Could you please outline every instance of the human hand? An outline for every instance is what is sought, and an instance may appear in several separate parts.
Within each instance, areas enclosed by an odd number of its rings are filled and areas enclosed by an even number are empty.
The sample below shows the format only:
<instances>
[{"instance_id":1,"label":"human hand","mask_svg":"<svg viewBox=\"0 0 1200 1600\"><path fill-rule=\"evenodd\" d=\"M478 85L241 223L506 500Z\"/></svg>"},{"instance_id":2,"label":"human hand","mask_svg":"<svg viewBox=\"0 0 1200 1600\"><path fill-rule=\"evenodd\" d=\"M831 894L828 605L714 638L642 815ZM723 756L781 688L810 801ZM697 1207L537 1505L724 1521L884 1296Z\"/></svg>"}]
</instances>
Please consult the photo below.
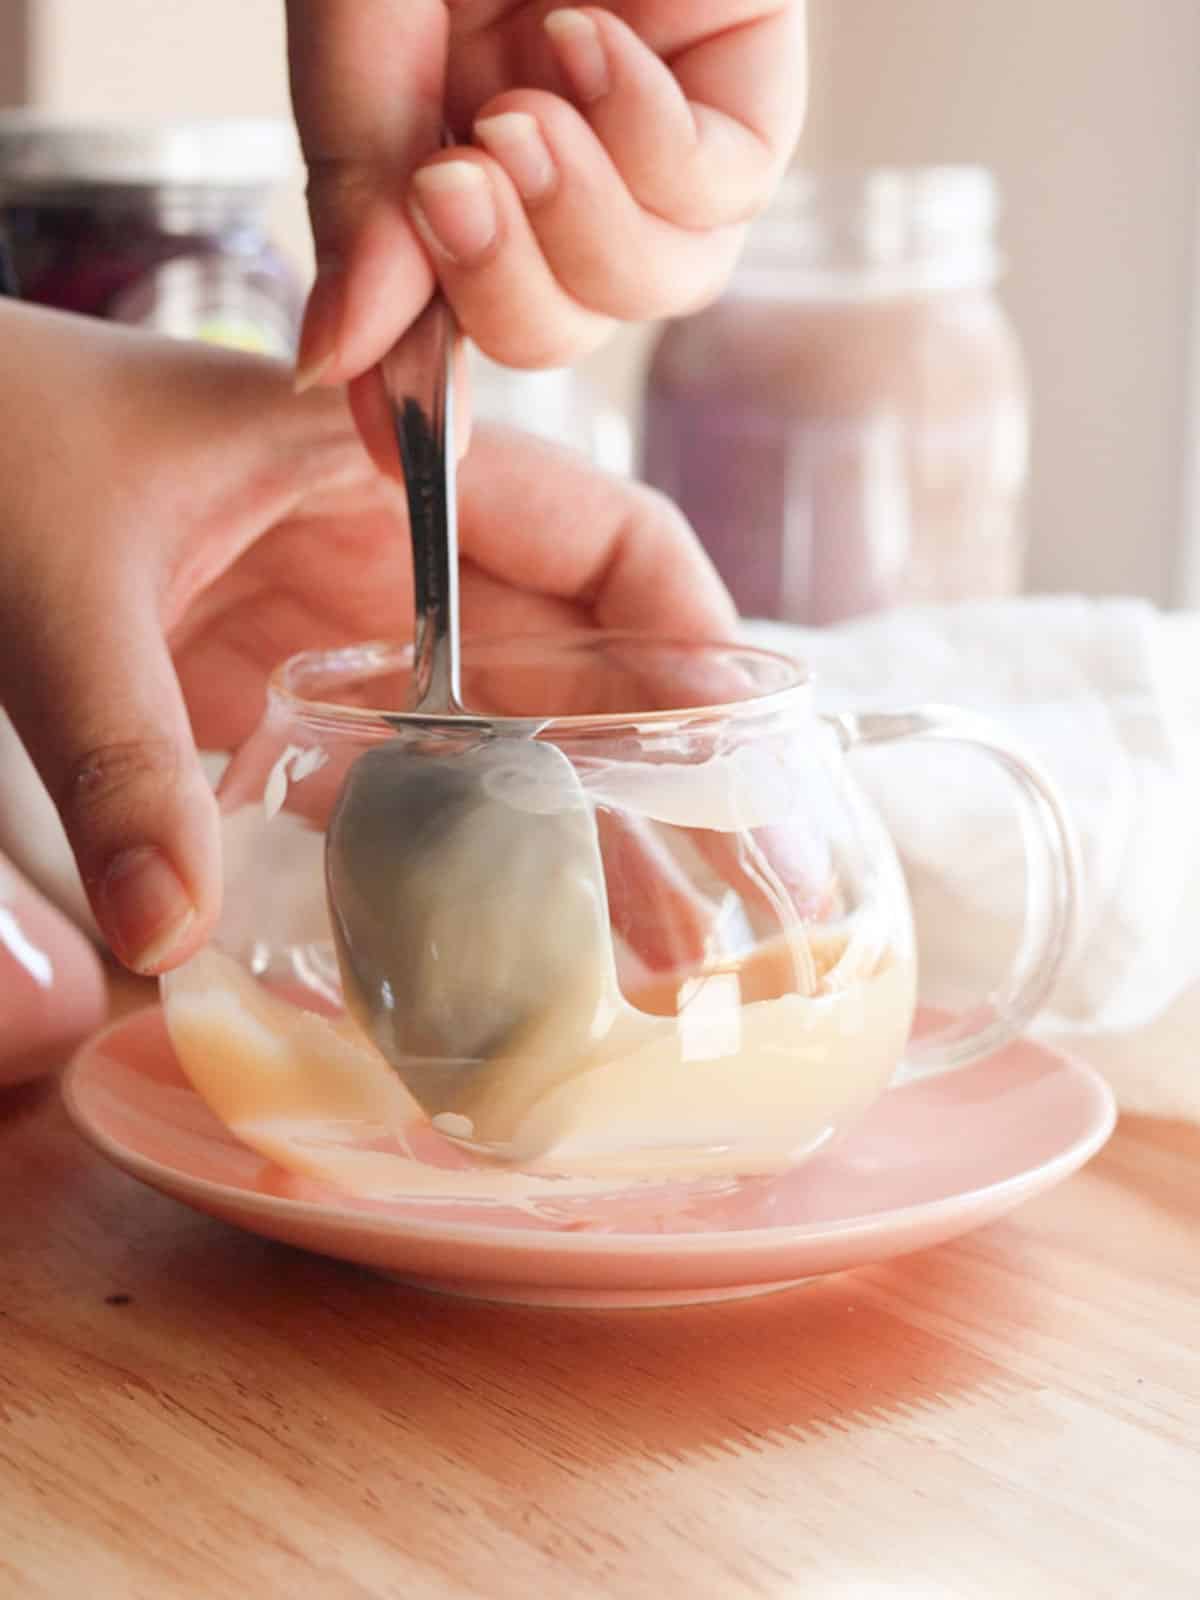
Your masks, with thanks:
<instances>
[{"instance_id":1,"label":"human hand","mask_svg":"<svg viewBox=\"0 0 1200 1600\"><path fill-rule=\"evenodd\" d=\"M257 725L269 671L294 651L407 632L412 606L402 493L371 467L340 393L292 394L289 374L274 363L219 350L158 340L109 326L0 302L0 342L8 359L0 444L0 696L62 816L98 923L120 959L144 973L175 966L203 943L220 907L218 813L195 750L233 748ZM511 432L479 428L460 475L464 628L480 634L544 633L592 626L666 632L678 637L726 637L735 626L732 605L678 513L651 492L598 474L562 451Z\"/></svg>"},{"instance_id":2,"label":"human hand","mask_svg":"<svg viewBox=\"0 0 1200 1600\"><path fill-rule=\"evenodd\" d=\"M102 970L94 949L77 927L51 905L0 854L0 1090L61 1064L67 1049L103 1022L107 1008Z\"/></svg>"},{"instance_id":3,"label":"human hand","mask_svg":"<svg viewBox=\"0 0 1200 1600\"><path fill-rule=\"evenodd\" d=\"M319 268L305 323L298 366L300 385L340 383L360 377L398 340L429 298L436 277L467 333L495 360L517 367L562 365L601 344L615 322L681 314L716 297L736 260L746 224L765 204L793 150L804 115L805 71L804 0L615 0L611 5L564 9L536 0L287 0L293 102L309 168L309 203ZM444 122L462 143L433 157Z\"/></svg>"}]
</instances>

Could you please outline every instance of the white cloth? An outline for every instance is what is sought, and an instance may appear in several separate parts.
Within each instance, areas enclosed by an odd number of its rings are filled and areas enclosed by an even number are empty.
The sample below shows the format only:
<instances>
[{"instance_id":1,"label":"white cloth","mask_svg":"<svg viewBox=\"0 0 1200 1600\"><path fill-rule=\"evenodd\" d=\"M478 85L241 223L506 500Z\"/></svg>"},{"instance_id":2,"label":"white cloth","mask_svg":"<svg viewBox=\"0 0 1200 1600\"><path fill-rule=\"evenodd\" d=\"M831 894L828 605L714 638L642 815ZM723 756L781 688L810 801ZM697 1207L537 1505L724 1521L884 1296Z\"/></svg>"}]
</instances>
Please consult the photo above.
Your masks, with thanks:
<instances>
[{"instance_id":1,"label":"white cloth","mask_svg":"<svg viewBox=\"0 0 1200 1600\"><path fill-rule=\"evenodd\" d=\"M817 631L776 624L750 623L748 637L806 660L817 679L818 705L826 710L895 708L934 701L966 706L989 716L1047 768L1062 789L1079 833L1083 868L1081 934L1077 951L1033 1031L1104 1070L1125 1110L1200 1120L1200 615L1165 615L1140 602L1046 598L894 613ZM913 744L853 755L853 768L884 814L908 872L920 940L923 978L933 991L982 994L1016 944L1024 905L1020 831L1006 783L986 763L951 747Z\"/></svg>"}]
</instances>

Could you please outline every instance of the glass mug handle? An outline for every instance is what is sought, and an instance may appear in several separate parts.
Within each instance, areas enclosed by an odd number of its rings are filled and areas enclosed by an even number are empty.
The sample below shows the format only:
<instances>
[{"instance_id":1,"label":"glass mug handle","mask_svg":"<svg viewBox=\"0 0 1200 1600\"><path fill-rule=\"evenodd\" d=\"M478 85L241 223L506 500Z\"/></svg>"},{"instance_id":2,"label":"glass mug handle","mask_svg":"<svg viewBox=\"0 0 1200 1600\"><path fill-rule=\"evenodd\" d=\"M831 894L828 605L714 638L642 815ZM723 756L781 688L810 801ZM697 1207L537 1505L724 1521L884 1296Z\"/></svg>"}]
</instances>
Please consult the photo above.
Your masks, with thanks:
<instances>
[{"instance_id":1,"label":"glass mug handle","mask_svg":"<svg viewBox=\"0 0 1200 1600\"><path fill-rule=\"evenodd\" d=\"M931 706L903 711L840 714L828 718L844 750L915 740L961 745L989 756L1012 780L1019 802L1026 871L1024 923L1017 951L1004 983L978 1007L912 1044L892 1081L894 1085L933 1076L967 1065L1001 1047L1022 1031L1046 999L1074 943L1078 909L1079 853L1075 834L1058 788L1044 771L986 719L952 707Z\"/></svg>"}]
</instances>

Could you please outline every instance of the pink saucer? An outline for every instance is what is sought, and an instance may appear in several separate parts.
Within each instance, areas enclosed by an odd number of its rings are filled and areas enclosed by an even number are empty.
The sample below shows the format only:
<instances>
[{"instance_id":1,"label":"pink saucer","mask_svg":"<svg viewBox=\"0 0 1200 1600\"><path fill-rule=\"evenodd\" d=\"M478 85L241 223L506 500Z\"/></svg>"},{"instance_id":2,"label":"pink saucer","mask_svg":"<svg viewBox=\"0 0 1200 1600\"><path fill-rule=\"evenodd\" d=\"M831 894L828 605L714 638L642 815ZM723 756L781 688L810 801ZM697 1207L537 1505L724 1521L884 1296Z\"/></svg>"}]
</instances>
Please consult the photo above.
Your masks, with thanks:
<instances>
[{"instance_id":1,"label":"pink saucer","mask_svg":"<svg viewBox=\"0 0 1200 1600\"><path fill-rule=\"evenodd\" d=\"M159 1009L151 1008L121 1021L83 1047L63 1082L66 1105L77 1127L100 1152L132 1175L182 1202L260 1235L376 1268L433 1290L495 1300L578 1306L660 1305L746 1296L937 1244L992 1220L1070 1176L1105 1143L1115 1123L1114 1099L1105 1081L1089 1067L1026 1040L955 1074L890 1091L848 1138L792 1170L772 1177L655 1186L530 1210L474 1199L364 1200L282 1171L236 1141L189 1087L176 1064Z\"/></svg>"}]
</instances>

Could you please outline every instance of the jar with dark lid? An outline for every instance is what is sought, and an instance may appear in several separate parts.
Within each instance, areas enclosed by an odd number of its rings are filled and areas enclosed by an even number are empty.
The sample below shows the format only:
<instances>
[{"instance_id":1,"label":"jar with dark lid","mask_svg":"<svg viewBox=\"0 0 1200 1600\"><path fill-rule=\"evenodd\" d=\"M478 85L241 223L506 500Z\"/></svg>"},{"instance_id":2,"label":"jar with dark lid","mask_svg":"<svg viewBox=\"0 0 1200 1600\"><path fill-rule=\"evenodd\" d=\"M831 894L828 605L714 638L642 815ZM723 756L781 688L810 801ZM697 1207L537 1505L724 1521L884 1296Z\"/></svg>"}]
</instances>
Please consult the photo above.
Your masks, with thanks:
<instances>
[{"instance_id":1,"label":"jar with dark lid","mask_svg":"<svg viewBox=\"0 0 1200 1600\"><path fill-rule=\"evenodd\" d=\"M995 189L989 173L976 168L935 168L828 176L790 172L775 206L754 230L729 292L715 307L667 326L654 350L646 387L644 475L680 502L745 612L818 625L895 605L1008 595L1019 588L1023 563L1028 421L1026 381L1016 336L996 296Z\"/></svg>"},{"instance_id":2,"label":"jar with dark lid","mask_svg":"<svg viewBox=\"0 0 1200 1600\"><path fill-rule=\"evenodd\" d=\"M295 273L270 238L266 210L274 189L297 173L299 162L294 130L286 122L264 119L213 120L138 127L107 123L85 126L26 111L0 111L0 209L21 297L35 303L153 329L174 336L226 344L288 358L294 351L303 297Z\"/></svg>"}]
</instances>

